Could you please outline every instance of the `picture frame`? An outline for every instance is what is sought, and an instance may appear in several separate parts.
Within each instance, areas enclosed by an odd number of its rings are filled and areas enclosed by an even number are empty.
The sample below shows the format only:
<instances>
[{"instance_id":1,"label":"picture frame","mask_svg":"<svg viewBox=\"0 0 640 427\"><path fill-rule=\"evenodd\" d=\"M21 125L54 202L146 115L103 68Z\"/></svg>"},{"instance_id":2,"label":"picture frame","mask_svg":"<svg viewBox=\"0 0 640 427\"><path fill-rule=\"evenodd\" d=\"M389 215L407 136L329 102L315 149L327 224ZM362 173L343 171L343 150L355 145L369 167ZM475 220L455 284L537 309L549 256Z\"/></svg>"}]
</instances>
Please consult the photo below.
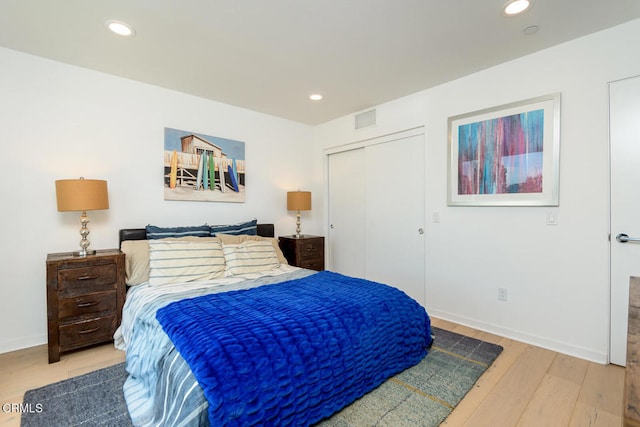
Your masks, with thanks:
<instances>
[{"instance_id":1,"label":"picture frame","mask_svg":"<svg viewBox=\"0 0 640 427\"><path fill-rule=\"evenodd\" d=\"M245 142L190 131L165 127L164 132L163 180L164 200L245 203L246 172L245 151Z\"/></svg>"},{"instance_id":2,"label":"picture frame","mask_svg":"<svg viewBox=\"0 0 640 427\"><path fill-rule=\"evenodd\" d=\"M560 103L561 99L560 92L455 116L448 118L448 206L559 206Z\"/></svg>"}]
</instances>

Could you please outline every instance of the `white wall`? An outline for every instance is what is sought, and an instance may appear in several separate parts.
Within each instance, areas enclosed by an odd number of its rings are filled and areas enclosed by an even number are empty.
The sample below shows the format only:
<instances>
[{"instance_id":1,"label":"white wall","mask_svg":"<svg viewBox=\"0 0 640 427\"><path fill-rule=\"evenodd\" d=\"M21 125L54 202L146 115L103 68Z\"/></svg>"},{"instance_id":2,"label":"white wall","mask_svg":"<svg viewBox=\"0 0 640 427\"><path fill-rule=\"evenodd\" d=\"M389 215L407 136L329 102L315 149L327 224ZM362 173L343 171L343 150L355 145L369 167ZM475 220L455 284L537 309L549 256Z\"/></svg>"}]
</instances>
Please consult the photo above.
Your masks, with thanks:
<instances>
[{"instance_id":1,"label":"white wall","mask_svg":"<svg viewBox=\"0 0 640 427\"><path fill-rule=\"evenodd\" d=\"M314 128L210 101L0 48L0 145L4 159L0 187L3 204L3 243L0 247L0 353L46 342L45 254L78 249L79 215L56 212L54 180L82 176L109 180L110 210L90 212L92 248L116 247L118 228L157 225L215 224L256 217L262 222L276 222L276 234L290 234L295 230L294 217L285 210L285 191L300 188L314 191L313 211L303 213L303 229L310 233L326 233L323 215L324 149L419 126L426 128L426 247L427 307L430 314L596 361L606 362L608 342L608 103L607 82L640 74L640 62L635 41L640 40L640 20L543 51L377 107L378 125L355 132L351 115ZM554 92L562 93L560 207L554 208L446 207L447 117ZM162 201L162 178L163 127L172 127L245 141L249 172L246 204ZM559 212L559 226L545 226L547 210ZM509 302L497 302L497 287L509 288ZM433 212L441 213L438 225L429 221ZM309 155L308 142L313 139L313 152Z\"/></svg>"},{"instance_id":2,"label":"white wall","mask_svg":"<svg viewBox=\"0 0 640 427\"><path fill-rule=\"evenodd\" d=\"M595 361L606 362L608 355L609 311L608 82L640 74L640 56L635 54L640 36L640 20L576 40L377 107L377 125L371 129L353 130L353 115L314 128L314 186L316 190L325 188L324 149L425 125L426 155L426 252L427 308L431 315L443 318ZM561 91L560 207L555 208L533 207L447 207L447 119L451 116ZM546 211L558 212L559 225L546 225ZM508 288L508 302L498 302L498 287ZM431 223L433 212L440 212L440 223Z\"/></svg>"},{"instance_id":3,"label":"white wall","mask_svg":"<svg viewBox=\"0 0 640 427\"><path fill-rule=\"evenodd\" d=\"M45 261L47 253L77 250L79 239L79 213L56 211L54 180L82 177L108 180L110 210L89 212L91 248L116 248L119 228L142 227L149 223L164 226L226 223L254 218L276 224L276 234L292 234L295 230L295 216L286 210L286 191L306 187L311 179L307 172L312 163L306 151L312 137L312 128L301 124L167 90L0 48L0 144L2 156L2 243L0 247L0 353L47 342L46 323ZM248 169L246 203L217 203L164 201L162 190L164 126L244 141ZM304 231L314 232L314 214L320 211L304 212Z\"/></svg>"}]
</instances>

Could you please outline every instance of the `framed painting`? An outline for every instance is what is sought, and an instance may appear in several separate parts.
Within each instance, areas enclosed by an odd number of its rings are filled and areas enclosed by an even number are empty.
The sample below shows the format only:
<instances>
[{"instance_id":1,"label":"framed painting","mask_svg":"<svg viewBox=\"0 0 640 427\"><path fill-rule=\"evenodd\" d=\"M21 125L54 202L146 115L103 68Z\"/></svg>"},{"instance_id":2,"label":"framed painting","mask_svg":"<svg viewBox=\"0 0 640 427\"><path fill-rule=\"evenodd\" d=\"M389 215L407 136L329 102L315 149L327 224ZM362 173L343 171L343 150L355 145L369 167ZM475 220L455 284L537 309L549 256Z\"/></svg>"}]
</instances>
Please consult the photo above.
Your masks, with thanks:
<instances>
[{"instance_id":1,"label":"framed painting","mask_svg":"<svg viewBox=\"0 0 640 427\"><path fill-rule=\"evenodd\" d=\"M559 206L560 100L560 93L549 95L456 116L448 118L449 137L448 186L448 206Z\"/></svg>"},{"instance_id":2,"label":"framed painting","mask_svg":"<svg viewBox=\"0 0 640 427\"><path fill-rule=\"evenodd\" d=\"M246 173L245 156L245 146L244 142L176 129L164 128L164 172L163 176L164 200L199 201L228 202L245 202Z\"/></svg>"}]
</instances>

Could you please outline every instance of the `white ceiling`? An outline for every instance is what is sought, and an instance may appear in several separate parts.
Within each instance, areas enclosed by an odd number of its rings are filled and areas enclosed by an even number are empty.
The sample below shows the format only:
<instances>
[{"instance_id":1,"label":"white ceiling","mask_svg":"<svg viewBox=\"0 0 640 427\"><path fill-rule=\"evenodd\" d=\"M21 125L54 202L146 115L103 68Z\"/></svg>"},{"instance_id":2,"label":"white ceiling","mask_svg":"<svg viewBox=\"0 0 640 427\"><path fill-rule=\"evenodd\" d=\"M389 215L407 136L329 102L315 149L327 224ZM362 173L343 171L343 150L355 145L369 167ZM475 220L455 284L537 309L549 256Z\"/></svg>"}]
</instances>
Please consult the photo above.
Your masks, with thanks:
<instances>
[{"instance_id":1,"label":"white ceiling","mask_svg":"<svg viewBox=\"0 0 640 427\"><path fill-rule=\"evenodd\" d=\"M305 123L314 125L446 82L521 56L640 17L640 0L534 0L532 9L515 18L502 15L503 0L106 0L0 0L0 46L163 87ZM125 40L108 32L103 23L110 19L125 21L135 28L136 37ZM540 30L534 35L524 35L523 28L538 25ZM312 102L307 97L316 91L325 95L322 101Z\"/></svg>"}]
</instances>

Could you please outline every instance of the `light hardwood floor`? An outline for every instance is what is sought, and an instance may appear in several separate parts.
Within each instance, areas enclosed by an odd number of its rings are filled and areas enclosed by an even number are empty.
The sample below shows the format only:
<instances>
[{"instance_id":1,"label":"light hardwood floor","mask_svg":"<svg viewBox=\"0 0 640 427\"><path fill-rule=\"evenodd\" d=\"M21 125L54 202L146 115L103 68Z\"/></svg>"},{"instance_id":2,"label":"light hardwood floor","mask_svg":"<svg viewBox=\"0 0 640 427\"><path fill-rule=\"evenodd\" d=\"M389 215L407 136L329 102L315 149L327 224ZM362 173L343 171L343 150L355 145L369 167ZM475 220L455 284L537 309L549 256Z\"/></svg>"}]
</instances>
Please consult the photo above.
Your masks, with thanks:
<instances>
[{"instance_id":1,"label":"light hardwood floor","mask_svg":"<svg viewBox=\"0 0 640 427\"><path fill-rule=\"evenodd\" d=\"M501 345L505 349L442 425L454 427L461 426L479 426L498 427L521 426L549 427L622 426L624 368L611 365L606 366L586 361L437 319L433 319L434 326ZM123 353L108 344L63 355L60 362L49 365L46 345L0 355L0 405L21 402L25 391L124 361ZM19 414L3 412L0 407L0 426L20 426Z\"/></svg>"}]
</instances>

